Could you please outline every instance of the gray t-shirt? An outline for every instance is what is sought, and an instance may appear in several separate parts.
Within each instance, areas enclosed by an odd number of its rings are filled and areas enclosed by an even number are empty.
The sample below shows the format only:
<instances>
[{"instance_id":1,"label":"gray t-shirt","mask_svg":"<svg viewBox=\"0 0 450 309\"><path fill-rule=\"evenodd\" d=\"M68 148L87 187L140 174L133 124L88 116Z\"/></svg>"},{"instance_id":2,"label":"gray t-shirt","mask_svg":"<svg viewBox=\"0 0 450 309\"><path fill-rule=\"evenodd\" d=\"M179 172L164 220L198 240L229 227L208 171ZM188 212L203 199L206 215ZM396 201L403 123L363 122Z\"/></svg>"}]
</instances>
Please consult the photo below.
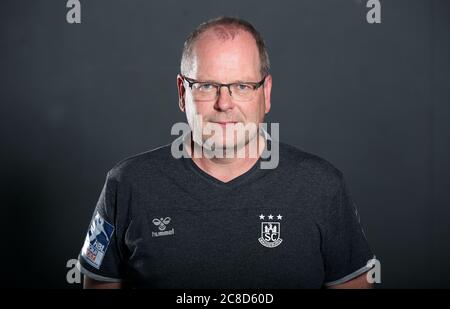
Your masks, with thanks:
<instances>
[{"instance_id":1,"label":"gray t-shirt","mask_svg":"<svg viewBox=\"0 0 450 309\"><path fill-rule=\"evenodd\" d=\"M247 172L225 184L201 170L190 158L174 159L168 145L123 160L109 171L79 257L79 267L85 275L100 281L122 281L124 287L169 288L319 288L345 282L369 270L367 263L373 256L359 222L359 218L341 172L325 160L286 144L279 143L279 163L276 169L260 169L260 160Z\"/></svg>"}]
</instances>

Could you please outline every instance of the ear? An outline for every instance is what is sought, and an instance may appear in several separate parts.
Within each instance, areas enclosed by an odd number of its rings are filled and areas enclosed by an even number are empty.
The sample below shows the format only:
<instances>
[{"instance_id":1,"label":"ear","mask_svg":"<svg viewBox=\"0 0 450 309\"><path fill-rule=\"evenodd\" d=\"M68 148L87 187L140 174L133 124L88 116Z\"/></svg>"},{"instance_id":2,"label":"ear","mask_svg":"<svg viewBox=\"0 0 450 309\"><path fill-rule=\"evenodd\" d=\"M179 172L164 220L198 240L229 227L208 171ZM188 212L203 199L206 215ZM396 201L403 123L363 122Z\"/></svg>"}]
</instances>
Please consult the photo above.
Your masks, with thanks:
<instances>
[{"instance_id":1,"label":"ear","mask_svg":"<svg viewBox=\"0 0 450 309\"><path fill-rule=\"evenodd\" d=\"M183 79L181 75L179 73L177 76L177 85L178 93L179 107L182 112L185 112L185 89Z\"/></svg>"},{"instance_id":2,"label":"ear","mask_svg":"<svg viewBox=\"0 0 450 309\"><path fill-rule=\"evenodd\" d=\"M263 88L265 100L265 114L266 114L270 111L271 105L271 97L272 79L272 75L268 74L266 78L263 87L265 88Z\"/></svg>"}]
</instances>

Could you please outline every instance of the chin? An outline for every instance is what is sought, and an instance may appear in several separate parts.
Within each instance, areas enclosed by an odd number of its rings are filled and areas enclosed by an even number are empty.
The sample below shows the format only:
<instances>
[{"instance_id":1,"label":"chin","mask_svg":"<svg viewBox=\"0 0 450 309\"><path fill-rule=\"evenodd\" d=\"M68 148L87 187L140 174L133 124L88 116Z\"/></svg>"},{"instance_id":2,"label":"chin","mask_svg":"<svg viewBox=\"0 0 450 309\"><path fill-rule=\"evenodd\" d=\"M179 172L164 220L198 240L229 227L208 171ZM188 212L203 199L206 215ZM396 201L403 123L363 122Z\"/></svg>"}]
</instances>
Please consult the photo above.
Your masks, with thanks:
<instances>
[{"instance_id":1,"label":"chin","mask_svg":"<svg viewBox=\"0 0 450 309\"><path fill-rule=\"evenodd\" d=\"M206 137L204 140L204 147L210 150L215 150L219 151L229 149L235 149L237 144L238 145L239 145L238 149L244 145L245 145L245 141L238 141L238 143L235 142L237 141L231 140L226 140L222 138L216 138Z\"/></svg>"}]
</instances>

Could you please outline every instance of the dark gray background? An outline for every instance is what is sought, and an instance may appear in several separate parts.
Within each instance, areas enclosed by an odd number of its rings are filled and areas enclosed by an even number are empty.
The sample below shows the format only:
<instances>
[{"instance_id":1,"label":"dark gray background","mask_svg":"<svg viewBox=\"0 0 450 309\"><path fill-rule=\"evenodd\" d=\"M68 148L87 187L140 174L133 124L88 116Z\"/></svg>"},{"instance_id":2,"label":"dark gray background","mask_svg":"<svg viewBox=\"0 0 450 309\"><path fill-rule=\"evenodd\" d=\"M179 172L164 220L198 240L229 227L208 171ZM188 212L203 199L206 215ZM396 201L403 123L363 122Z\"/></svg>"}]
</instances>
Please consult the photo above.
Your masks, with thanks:
<instances>
[{"instance_id":1,"label":"dark gray background","mask_svg":"<svg viewBox=\"0 0 450 309\"><path fill-rule=\"evenodd\" d=\"M233 15L248 19L262 32L270 50L273 78L272 109L267 121L280 122L280 139L325 158L344 171L359 209L368 239L381 262L382 288L449 287L450 265L450 162L450 86L450 1L382 1L382 24L366 23L366 1L192 1L82 0L82 24L67 24L65 1L25 1L11 0L0 3L1 195L2 285L26 287L80 287L66 283L66 261L76 257L83 241L90 217L108 170L122 158L171 142L170 129L173 123L185 120L177 105L176 79L182 45L187 34L202 21L220 15Z\"/></svg>"}]
</instances>

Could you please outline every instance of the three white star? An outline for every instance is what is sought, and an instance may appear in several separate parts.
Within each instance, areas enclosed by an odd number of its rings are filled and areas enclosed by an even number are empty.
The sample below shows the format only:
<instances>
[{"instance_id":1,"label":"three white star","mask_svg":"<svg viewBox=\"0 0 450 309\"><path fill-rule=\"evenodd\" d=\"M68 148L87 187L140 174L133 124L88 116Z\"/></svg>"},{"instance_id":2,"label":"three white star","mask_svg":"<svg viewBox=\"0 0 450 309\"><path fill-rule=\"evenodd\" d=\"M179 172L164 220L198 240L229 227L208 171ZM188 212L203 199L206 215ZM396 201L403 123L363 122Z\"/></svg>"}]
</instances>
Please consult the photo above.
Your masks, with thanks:
<instances>
[{"instance_id":1,"label":"three white star","mask_svg":"<svg viewBox=\"0 0 450 309\"><path fill-rule=\"evenodd\" d=\"M261 214L260 214L259 218L261 219L259 220L263 220L265 219L265 215ZM282 218L283 216L279 214L279 215L276 216L278 220L282 220ZM272 220L274 217L271 213L268 217L269 220Z\"/></svg>"}]
</instances>

